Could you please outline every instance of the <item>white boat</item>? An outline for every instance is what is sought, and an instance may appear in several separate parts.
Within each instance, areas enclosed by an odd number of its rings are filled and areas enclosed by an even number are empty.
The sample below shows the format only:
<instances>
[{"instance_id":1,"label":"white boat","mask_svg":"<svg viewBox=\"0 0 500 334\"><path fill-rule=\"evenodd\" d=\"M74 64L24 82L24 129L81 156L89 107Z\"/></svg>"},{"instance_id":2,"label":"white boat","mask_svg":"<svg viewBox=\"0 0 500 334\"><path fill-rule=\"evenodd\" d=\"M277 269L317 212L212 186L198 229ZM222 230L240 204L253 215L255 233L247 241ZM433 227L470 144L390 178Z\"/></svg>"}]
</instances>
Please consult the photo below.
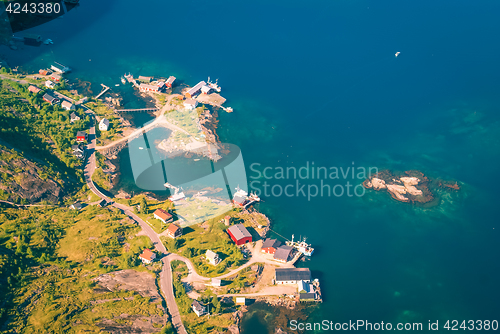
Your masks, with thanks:
<instances>
[{"instance_id":1,"label":"white boat","mask_svg":"<svg viewBox=\"0 0 500 334\"><path fill-rule=\"evenodd\" d=\"M46 45L53 44L53 41L50 39L46 39L43 43Z\"/></svg>"},{"instance_id":2,"label":"white boat","mask_svg":"<svg viewBox=\"0 0 500 334\"><path fill-rule=\"evenodd\" d=\"M123 77L121 77L121 81L123 85L124 84L126 83L126 79Z\"/></svg>"},{"instance_id":3,"label":"white boat","mask_svg":"<svg viewBox=\"0 0 500 334\"><path fill-rule=\"evenodd\" d=\"M256 194L252 193L249 194L238 186L238 187L234 189L238 190L234 193L233 198L233 203L238 206L241 207L245 208L255 202L259 202L260 200L260 196L259 198Z\"/></svg>"},{"instance_id":4,"label":"white boat","mask_svg":"<svg viewBox=\"0 0 500 334\"><path fill-rule=\"evenodd\" d=\"M209 87L218 92L221 92L221 89L220 86L217 85L218 78L215 83L210 82L210 77L208 77L207 84Z\"/></svg>"},{"instance_id":5,"label":"white boat","mask_svg":"<svg viewBox=\"0 0 500 334\"><path fill-rule=\"evenodd\" d=\"M396 59L400 54L400 52L396 52L395 55Z\"/></svg>"},{"instance_id":6,"label":"white boat","mask_svg":"<svg viewBox=\"0 0 500 334\"><path fill-rule=\"evenodd\" d=\"M314 250L315 249L311 247L311 245L306 243L306 237L302 238L304 239L298 242L293 240L294 239L294 235L292 235L292 240L286 242L286 245L293 247L299 251L301 253L306 256L310 256L313 254Z\"/></svg>"}]
</instances>

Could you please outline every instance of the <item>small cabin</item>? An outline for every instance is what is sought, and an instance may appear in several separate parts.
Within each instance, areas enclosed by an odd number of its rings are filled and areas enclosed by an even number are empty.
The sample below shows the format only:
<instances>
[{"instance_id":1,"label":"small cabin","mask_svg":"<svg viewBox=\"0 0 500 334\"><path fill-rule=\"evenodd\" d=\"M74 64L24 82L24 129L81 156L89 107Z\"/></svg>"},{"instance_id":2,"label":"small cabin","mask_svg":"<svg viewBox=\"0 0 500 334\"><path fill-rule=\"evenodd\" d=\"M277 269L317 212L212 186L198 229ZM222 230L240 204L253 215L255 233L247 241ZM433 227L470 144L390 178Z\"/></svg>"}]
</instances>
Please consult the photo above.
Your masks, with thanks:
<instances>
[{"instance_id":1,"label":"small cabin","mask_svg":"<svg viewBox=\"0 0 500 334\"><path fill-rule=\"evenodd\" d=\"M198 317L207 314L207 310L205 306L200 302L196 300L195 299L192 303L192 309Z\"/></svg>"},{"instance_id":2,"label":"small cabin","mask_svg":"<svg viewBox=\"0 0 500 334\"><path fill-rule=\"evenodd\" d=\"M99 130L102 131L107 131L109 128L109 124L110 124L108 119L104 118L103 117L99 123Z\"/></svg>"},{"instance_id":3,"label":"small cabin","mask_svg":"<svg viewBox=\"0 0 500 334\"><path fill-rule=\"evenodd\" d=\"M176 238L182 236L182 228L178 225L171 223L167 229L167 236L168 236L175 239Z\"/></svg>"},{"instance_id":4,"label":"small cabin","mask_svg":"<svg viewBox=\"0 0 500 334\"><path fill-rule=\"evenodd\" d=\"M69 111L70 110L74 110L75 108L75 107L71 102L67 101L63 101L61 104L61 107L64 109Z\"/></svg>"},{"instance_id":5,"label":"small cabin","mask_svg":"<svg viewBox=\"0 0 500 334\"><path fill-rule=\"evenodd\" d=\"M171 214L164 210L160 208L154 211L153 215L155 218L160 220L164 223L168 223L173 221L173 217Z\"/></svg>"},{"instance_id":6,"label":"small cabin","mask_svg":"<svg viewBox=\"0 0 500 334\"><path fill-rule=\"evenodd\" d=\"M216 252L214 252L211 250L207 250L206 253L206 258L210 264L215 265L219 264L221 261L220 257L219 256Z\"/></svg>"},{"instance_id":7,"label":"small cabin","mask_svg":"<svg viewBox=\"0 0 500 334\"><path fill-rule=\"evenodd\" d=\"M176 79L176 77L172 76L170 76L165 83L165 85L169 88L171 88L172 87L174 82Z\"/></svg>"},{"instance_id":8,"label":"small cabin","mask_svg":"<svg viewBox=\"0 0 500 334\"><path fill-rule=\"evenodd\" d=\"M29 91L34 94L38 94L41 90L41 89L33 85L30 85L28 88Z\"/></svg>"},{"instance_id":9,"label":"small cabin","mask_svg":"<svg viewBox=\"0 0 500 334\"><path fill-rule=\"evenodd\" d=\"M145 264L149 264L153 262L156 257L156 254L149 249L144 249L144 251L139 255L139 259Z\"/></svg>"},{"instance_id":10,"label":"small cabin","mask_svg":"<svg viewBox=\"0 0 500 334\"><path fill-rule=\"evenodd\" d=\"M70 121L71 123L76 121L81 119L80 118L75 112L72 112L70 115Z\"/></svg>"},{"instance_id":11,"label":"small cabin","mask_svg":"<svg viewBox=\"0 0 500 334\"><path fill-rule=\"evenodd\" d=\"M57 103L58 101L59 103L59 99L47 93L43 95L43 100L47 102L52 105Z\"/></svg>"},{"instance_id":12,"label":"small cabin","mask_svg":"<svg viewBox=\"0 0 500 334\"><path fill-rule=\"evenodd\" d=\"M76 141L80 143L81 142L86 142L88 138L88 136L86 132L82 131L79 131L77 132Z\"/></svg>"}]
</instances>

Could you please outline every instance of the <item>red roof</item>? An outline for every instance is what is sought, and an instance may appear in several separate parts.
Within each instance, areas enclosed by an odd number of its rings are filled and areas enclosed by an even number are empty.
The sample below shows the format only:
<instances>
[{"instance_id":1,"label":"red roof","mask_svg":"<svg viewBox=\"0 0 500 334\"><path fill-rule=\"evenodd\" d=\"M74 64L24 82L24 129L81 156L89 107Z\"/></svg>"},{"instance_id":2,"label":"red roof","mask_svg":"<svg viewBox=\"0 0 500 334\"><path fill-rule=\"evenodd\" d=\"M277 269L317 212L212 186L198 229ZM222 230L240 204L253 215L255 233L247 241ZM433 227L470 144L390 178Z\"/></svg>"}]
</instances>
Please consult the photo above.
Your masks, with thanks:
<instances>
[{"instance_id":1,"label":"red roof","mask_svg":"<svg viewBox=\"0 0 500 334\"><path fill-rule=\"evenodd\" d=\"M157 209L156 211L155 209L154 215L155 215L161 218L161 219L166 221L172 218L172 215L166 211L162 209Z\"/></svg>"},{"instance_id":2,"label":"red roof","mask_svg":"<svg viewBox=\"0 0 500 334\"><path fill-rule=\"evenodd\" d=\"M172 223L172 225L171 223L167 229L167 233L174 235L175 235L176 232L180 229L181 229L180 227Z\"/></svg>"},{"instance_id":3,"label":"red roof","mask_svg":"<svg viewBox=\"0 0 500 334\"><path fill-rule=\"evenodd\" d=\"M37 93L41 91L41 89L35 86L31 85L28 88L29 91L36 94Z\"/></svg>"},{"instance_id":4,"label":"red roof","mask_svg":"<svg viewBox=\"0 0 500 334\"><path fill-rule=\"evenodd\" d=\"M154 260L153 259L153 257L154 253L149 249L144 249L143 253L142 253L139 257L144 259L148 261Z\"/></svg>"}]
</instances>

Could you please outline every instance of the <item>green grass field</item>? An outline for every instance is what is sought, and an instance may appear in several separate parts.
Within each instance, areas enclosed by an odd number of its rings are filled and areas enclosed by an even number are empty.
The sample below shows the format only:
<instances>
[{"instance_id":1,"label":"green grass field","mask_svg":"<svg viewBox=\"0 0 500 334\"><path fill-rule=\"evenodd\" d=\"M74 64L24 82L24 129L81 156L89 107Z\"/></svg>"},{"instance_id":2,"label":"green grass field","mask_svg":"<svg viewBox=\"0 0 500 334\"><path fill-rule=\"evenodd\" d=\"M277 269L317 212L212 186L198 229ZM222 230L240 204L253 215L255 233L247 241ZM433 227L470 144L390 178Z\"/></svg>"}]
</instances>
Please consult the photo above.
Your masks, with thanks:
<instances>
[{"instance_id":1,"label":"green grass field","mask_svg":"<svg viewBox=\"0 0 500 334\"><path fill-rule=\"evenodd\" d=\"M78 211L61 208L1 209L0 214L0 280L2 284L0 295L3 304L0 313L1 322L7 321L4 333L61 333L100 332L103 319L116 319L118 325L125 320L115 318L124 313L149 318L157 315L163 316L162 308L133 291L93 292L96 287L93 279L101 274L129 268L140 271L149 271L137 259L138 254L145 248L152 248L151 240L144 236L136 236L140 229L117 210L91 206ZM155 323L159 333L164 324ZM105 301L116 297L120 300Z\"/></svg>"}]
</instances>

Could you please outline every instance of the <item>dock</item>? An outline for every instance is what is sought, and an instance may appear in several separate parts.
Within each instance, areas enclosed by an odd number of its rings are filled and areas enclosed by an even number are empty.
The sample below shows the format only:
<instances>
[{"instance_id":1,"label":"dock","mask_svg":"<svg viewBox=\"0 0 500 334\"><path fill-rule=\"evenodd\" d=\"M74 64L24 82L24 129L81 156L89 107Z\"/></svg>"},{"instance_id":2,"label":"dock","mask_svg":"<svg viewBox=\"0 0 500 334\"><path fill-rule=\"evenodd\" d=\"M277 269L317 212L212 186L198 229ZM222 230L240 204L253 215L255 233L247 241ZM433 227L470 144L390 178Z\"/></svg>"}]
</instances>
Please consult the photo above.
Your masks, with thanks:
<instances>
[{"instance_id":1,"label":"dock","mask_svg":"<svg viewBox=\"0 0 500 334\"><path fill-rule=\"evenodd\" d=\"M103 90L94 98L97 99L100 97L110 89L111 88L101 83L101 85L103 88Z\"/></svg>"},{"instance_id":2,"label":"dock","mask_svg":"<svg viewBox=\"0 0 500 334\"><path fill-rule=\"evenodd\" d=\"M288 262L289 263L293 265L300 259L303 254L302 253L297 251L293 258L293 259Z\"/></svg>"},{"instance_id":3,"label":"dock","mask_svg":"<svg viewBox=\"0 0 500 334\"><path fill-rule=\"evenodd\" d=\"M151 112L155 112L159 110L156 108L143 108L141 109L118 109L115 111L120 112Z\"/></svg>"},{"instance_id":4,"label":"dock","mask_svg":"<svg viewBox=\"0 0 500 334\"><path fill-rule=\"evenodd\" d=\"M216 93L212 93L210 94L199 94L196 98L196 99L199 103L213 105L211 106L221 107L226 101L227 100L220 95Z\"/></svg>"}]
</instances>

